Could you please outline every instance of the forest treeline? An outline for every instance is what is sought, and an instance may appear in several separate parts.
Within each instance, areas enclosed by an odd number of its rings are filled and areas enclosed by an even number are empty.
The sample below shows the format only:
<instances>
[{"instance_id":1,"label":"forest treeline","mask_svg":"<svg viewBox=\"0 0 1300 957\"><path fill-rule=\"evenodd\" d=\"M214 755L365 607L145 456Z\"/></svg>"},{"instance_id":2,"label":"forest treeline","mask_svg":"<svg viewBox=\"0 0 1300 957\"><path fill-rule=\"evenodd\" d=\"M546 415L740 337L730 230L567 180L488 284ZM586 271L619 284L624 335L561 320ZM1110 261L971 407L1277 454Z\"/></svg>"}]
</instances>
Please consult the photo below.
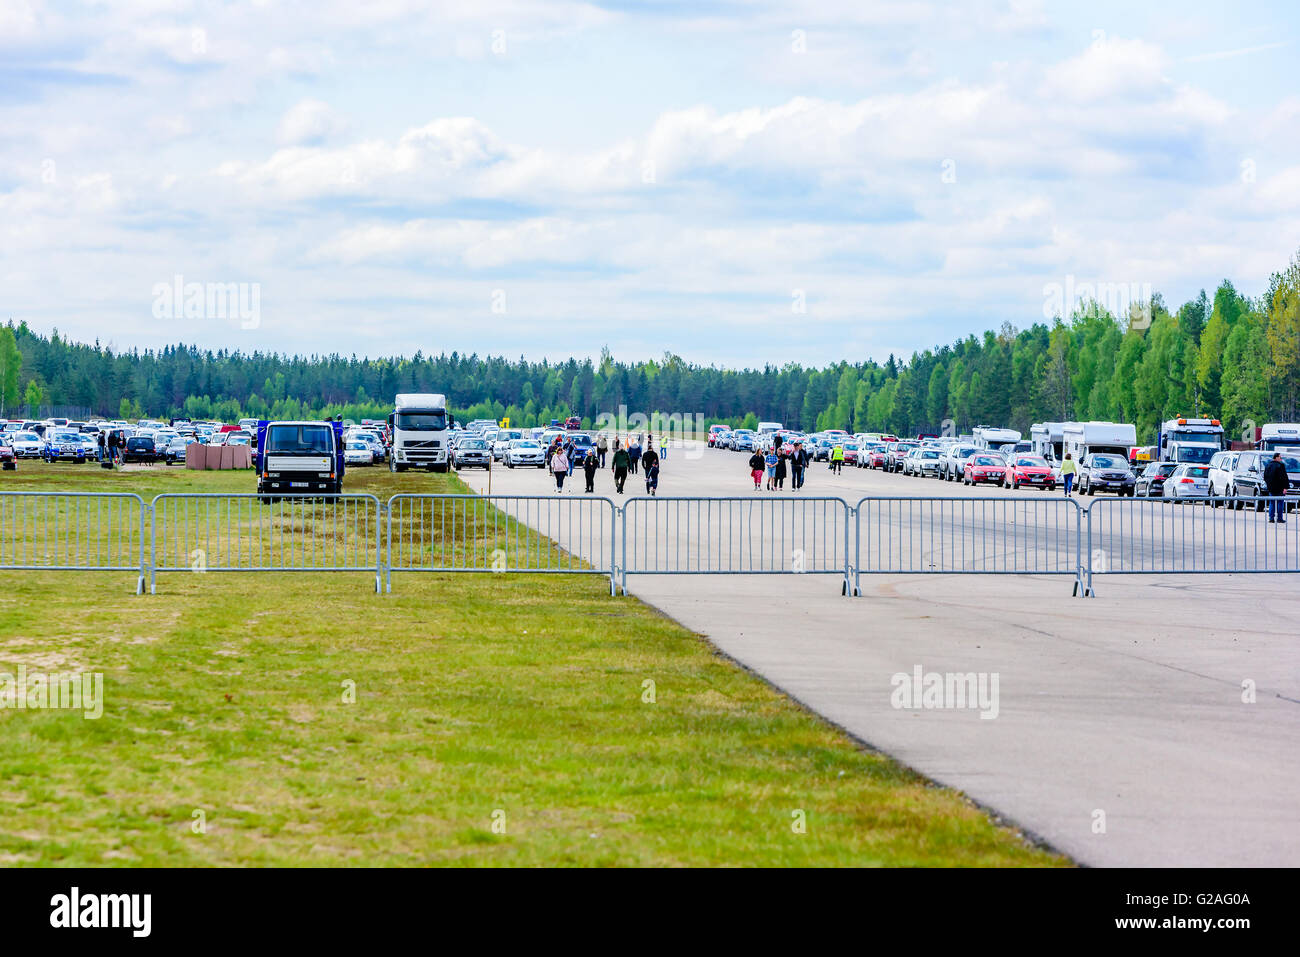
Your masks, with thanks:
<instances>
[{"instance_id":1,"label":"forest treeline","mask_svg":"<svg viewBox=\"0 0 1300 957\"><path fill-rule=\"evenodd\" d=\"M1264 421L1296 421L1300 373L1300 256L1255 299L1241 295L1229 280L1170 311L1159 294L1129 316L1116 316L1092 303L1082 303L1068 316L1018 329L1010 323L910 357L838 363L820 369L790 364L738 370L692 364L669 352L657 360L619 362L605 349L597 360L536 361L451 353L378 358L204 350L180 344L156 350L118 350L37 333L24 322L0 325L0 414L10 417L65 411L83 415L219 418L341 415L355 419L386 416L398 392L442 392L459 418L503 418L529 426L577 412L589 423L600 413L634 412L691 415L736 426L764 419L806 429L837 428L905 434L939 430L946 420L960 432L979 424L1006 425L1026 432L1033 421L1091 419L1134 422L1142 441L1152 440L1157 422L1177 414L1220 417L1232 436Z\"/></svg>"}]
</instances>

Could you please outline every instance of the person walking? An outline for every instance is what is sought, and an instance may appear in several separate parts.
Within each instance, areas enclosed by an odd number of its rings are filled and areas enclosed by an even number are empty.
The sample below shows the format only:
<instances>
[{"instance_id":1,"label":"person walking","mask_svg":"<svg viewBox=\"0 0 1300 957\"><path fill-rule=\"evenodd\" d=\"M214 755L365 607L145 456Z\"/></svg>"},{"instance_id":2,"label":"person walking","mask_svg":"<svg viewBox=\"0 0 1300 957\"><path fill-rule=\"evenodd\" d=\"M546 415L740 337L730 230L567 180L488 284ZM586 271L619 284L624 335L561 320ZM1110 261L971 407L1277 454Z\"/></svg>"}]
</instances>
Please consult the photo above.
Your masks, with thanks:
<instances>
[{"instance_id":1,"label":"person walking","mask_svg":"<svg viewBox=\"0 0 1300 957\"><path fill-rule=\"evenodd\" d=\"M783 453L778 453L775 474L775 482L777 490L783 490L783 484L787 476L787 462L788 456Z\"/></svg>"},{"instance_id":2,"label":"person walking","mask_svg":"<svg viewBox=\"0 0 1300 957\"><path fill-rule=\"evenodd\" d=\"M652 444L649 444L642 457L641 464L644 471L647 494L656 495L660 466L660 460L658 455L655 451Z\"/></svg>"},{"instance_id":3,"label":"person walking","mask_svg":"<svg viewBox=\"0 0 1300 957\"><path fill-rule=\"evenodd\" d=\"M830 460L830 466L832 471L837 474L841 473L844 460L844 450L842 444L836 444L831 453Z\"/></svg>"},{"instance_id":4,"label":"person walking","mask_svg":"<svg viewBox=\"0 0 1300 957\"><path fill-rule=\"evenodd\" d=\"M667 461L669 445L670 444L668 435L665 434L662 440L659 456L661 461Z\"/></svg>"},{"instance_id":5,"label":"person walking","mask_svg":"<svg viewBox=\"0 0 1300 957\"><path fill-rule=\"evenodd\" d=\"M550 464L556 483L557 493L562 493L564 481L570 470L570 463L563 447L557 443L555 450L551 457Z\"/></svg>"},{"instance_id":6,"label":"person walking","mask_svg":"<svg viewBox=\"0 0 1300 957\"><path fill-rule=\"evenodd\" d=\"M1071 453L1066 452L1061 467L1061 476L1064 488L1064 495L1070 498L1077 471L1077 464L1073 459Z\"/></svg>"},{"instance_id":7,"label":"person walking","mask_svg":"<svg viewBox=\"0 0 1300 957\"><path fill-rule=\"evenodd\" d=\"M803 488L805 472L808 462L808 454L801 443L796 443L791 458L791 474L792 488L799 489Z\"/></svg>"},{"instance_id":8,"label":"person walking","mask_svg":"<svg viewBox=\"0 0 1300 957\"><path fill-rule=\"evenodd\" d=\"M748 462L749 468L755 491L759 491L761 487L765 464L764 458L759 452L755 451L751 456Z\"/></svg>"},{"instance_id":9,"label":"person walking","mask_svg":"<svg viewBox=\"0 0 1300 957\"><path fill-rule=\"evenodd\" d=\"M624 486L630 469L630 456L627 450L621 447L620 441L616 439L614 443L614 449L612 457L612 467L616 489L617 494L624 494Z\"/></svg>"},{"instance_id":10,"label":"person walking","mask_svg":"<svg viewBox=\"0 0 1300 957\"><path fill-rule=\"evenodd\" d=\"M596 446L591 446L583 462L583 467L586 483L585 491L592 494L594 490L595 473L600 466L600 457L598 454Z\"/></svg>"},{"instance_id":11,"label":"person walking","mask_svg":"<svg viewBox=\"0 0 1300 957\"><path fill-rule=\"evenodd\" d=\"M630 463L630 472L634 475L638 473L638 468L640 460L642 456L642 449L638 439L633 439L628 451Z\"/></svg>"},{"instance_id":12,"label":"person walking","mask_svg":"<svg viewBox=\"0 0 1300 957\"><path fill-rule=\"evenodd\" d=\"M606 460L608 448L608 438L603 432L598 435L596 446L599 458L599 468L606 468Z\"/></svg>"},{"instance_id":13,"label":"person walking","mask_svg":"<svg viewBox=\"0 0 1300 957\"><path fill-rule=\"evenodd\" d=\"M764 459L764 463L766 470L766 488L770 491L774 490L775 486L776 467L778 463L778 457L774 449L769 449Z\"/></svg>"},{"instance_id":14,"label":"person walking","mask_svg":"<svg viewBox=\"0 0 1300 957\"><path fill-rule=\"evenodd\" d=\"M1286 523L1286 503L1284 499L1289 483L1289 477L1284 463L1281 458L1281 453L1275 452L1272 459L1265 467L1263 477L1270 498L1268 504L1268 522L1273 523Z\"/></svg>"}]
</instances>

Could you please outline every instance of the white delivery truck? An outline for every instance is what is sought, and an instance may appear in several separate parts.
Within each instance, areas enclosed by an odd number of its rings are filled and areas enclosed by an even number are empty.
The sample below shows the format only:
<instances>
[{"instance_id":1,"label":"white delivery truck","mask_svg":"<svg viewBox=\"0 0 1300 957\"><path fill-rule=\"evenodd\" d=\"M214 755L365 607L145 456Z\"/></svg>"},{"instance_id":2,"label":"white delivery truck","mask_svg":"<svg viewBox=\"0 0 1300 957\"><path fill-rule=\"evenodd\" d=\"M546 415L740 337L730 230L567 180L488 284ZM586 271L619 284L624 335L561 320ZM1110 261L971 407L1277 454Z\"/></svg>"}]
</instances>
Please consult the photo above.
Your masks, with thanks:
<instances>
[{"instance_id":1,"label":"white delivery truck","mask_svg":"<svg viewBox=\"0 0 1300 957\"><path fill-rule=\"evenodd\" d=\"M1031 424L1031 447L1033 453L1041 456L1051 464L1058 465L1062 462L1064 453L1064 428L1078 423L1060 422L1046 422Z\"/></svg>"},{"instance_id":2,"label":"white delivery truck","mask_svg":"<svg viewBox=\"0 0 1300 957\"><path fill-rule=\"evenodd\" d=\"M455 419L447 413L445 396L441 394L410 393L396 395L394 412L389 415L388 420L391 439L390 471L401 472L411 468L424 468L444 473L448 469L450 431Z\"/></svg>"},{"instance_id":3,"label":"white delivery truck","mask_svg":"<svg viewBox=\"0 0 1300 957\"><path fill-rule=\"evenodd\" d=\"M997 451L1006 446L1013 447L1023 439L1021 433L1013 429L982 426L973 429L973 442L978 448L991 451Z\"/></svg>"},{"instance_id":4,"label":"white delivery truck","mask_svg":"<svg viewBox=\"0 0 1300 957\"><path fill-rule=\"evenodd\" d=\"M1259 450L1268 451L1286 449L1300 449L1300 424L1292 423L1270 423L1262 426L1260 430L1260 438L1256 445Z\"/></svg>"},{"instance_id":5,"label":"white delivery truck","mask_svg":"<svg viewBox=\"0 0 1300 957\"><path fill-rule=\"evenodd\" d=\"M1161 425L1157 445L1160 461L1181 463L1208 464L1211 458L1225 447L1225 433L1220 421L1216 419L1180 417L1166 421Z\"/></svg>"},{"instance_id":6,"label":"white delivery truck","mask_svg":"<svg viewBox=\"0 0 1300 957\"><path fill-rule=\"evenodd\" d=\"M1130 450L1136 446L1136 427L1132 424L1094 421L1062 423L1062 436L1063 454L1069 452L1077 463L1082 463L1091 453L1105 453L1118 455L1128 462Z\"/></svg>"}]
</instances>

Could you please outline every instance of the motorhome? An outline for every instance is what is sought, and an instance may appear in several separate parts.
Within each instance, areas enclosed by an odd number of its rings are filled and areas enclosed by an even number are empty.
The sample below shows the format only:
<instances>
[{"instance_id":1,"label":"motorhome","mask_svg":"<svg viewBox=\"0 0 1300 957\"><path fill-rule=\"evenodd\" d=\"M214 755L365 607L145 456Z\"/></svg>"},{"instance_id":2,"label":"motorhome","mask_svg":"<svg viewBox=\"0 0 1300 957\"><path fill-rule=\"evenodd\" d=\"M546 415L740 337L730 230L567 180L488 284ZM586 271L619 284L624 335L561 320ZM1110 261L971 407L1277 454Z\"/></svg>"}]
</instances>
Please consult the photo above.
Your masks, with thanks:
<instances>
[{"instance_id":1,"label":"motorhome","mask_svg":"<svg viewBox=\"0 0 1300 957\"><path fill-rule=\"evenodd\" d=\"M977 447L984 450L997 451L1004 446L1013 446L1021 441L1022 435L1018 430L981 426L973 429L973 444Z\"/></svg>"},{"instance_id":2,"label":"motorhome","mask_svg":"<svg viewBox=\"0 0 1300 957\"><path fill-rule=\"evenodd\" d=\"M1070 453L1076 462L1083 462L1090 453L1108 453L1120 456L1127 462L1130 450L1136 445L1136 428L1133 424L1090 421L1064 423L1062 430L1063 453Z\"/></svg>"},{"instance_id":3,"label":"motorhome","mask_svg":"<svg viewBox=\"0 0 1300 957\"><path fill-rule=\"evenodd\" d=\"M1063 422L1044 422L1031 425L1031 445L1033 453L1041 456L1050 463L1058 464L1063 460L1064 450L1064 441L1063 434L1066 427L1077 423Z\"/></svg>"},{"instance_id":4,"label":"motorhome","mask_svg":"<svg viewBox=\"0 0 1300 957\"><path fill-rule=\"evenodd\" d=\"M424 468L443 473L448 470L450 430L455 419L448 414L444 394L396 394L394 411L388 418L393 453L389 457L390 471L401 472L411 468Z\"/></svg>"},{"instance_id":5,"label":"motorhome","mask_svg":"<svg viewBox=\"0 0 1300 957\"><path fill-rule=\"evenodd\" d=\"M1160 428L1157 444L1161 461L1198 464L1207 464L1214 455L1225 448L1225 432L1220 421L1216 419L1180 417L1163 422Z\"/></svg>"}]
</instances>

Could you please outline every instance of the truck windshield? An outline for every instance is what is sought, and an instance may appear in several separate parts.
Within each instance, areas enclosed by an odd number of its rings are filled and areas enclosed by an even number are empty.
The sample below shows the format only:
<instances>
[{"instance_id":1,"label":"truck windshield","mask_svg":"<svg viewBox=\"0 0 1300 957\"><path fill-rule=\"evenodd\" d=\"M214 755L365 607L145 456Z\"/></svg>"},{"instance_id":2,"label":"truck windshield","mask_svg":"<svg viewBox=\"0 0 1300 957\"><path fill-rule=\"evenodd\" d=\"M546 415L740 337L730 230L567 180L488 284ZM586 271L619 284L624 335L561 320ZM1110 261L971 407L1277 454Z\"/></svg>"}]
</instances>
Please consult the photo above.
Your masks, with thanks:
<instances>
[{"instance_id":1,"label":"truck windshield","mask_svg":"<svg viewBox=\"0 0 1300 957\"><path fill-rule=\"evenodd\" d=\"M441 431L447 428L447 419L445 411L424 411L420 412L401 412L396 414L396 427L401 430L412 431Z\"/></svg>"},{"instance_id":2,"label":"truck windshield","mask_svg":"<svg viewBox=\"0 0 1300 957\"><path fill-rule=\"evenodd\" d=\"M1178 450L1177 461L1184 463L1196 463L1201 464L1208 463L1216 453L1217 449L1209 446L1181 446Z\"/></svg>"},{"instance_id":3,"label":"truck windshield","mask_svg":"<svg viewBox=\"0 0 1300 957\"><path fill-rule=\"evenodd\" d=\"M327 426L304 425L300 426L286 426L274 426L269 430L266 441L266 450L273 453L290 455L329 454L331 449L332 430Z\"/></svg>"}]
</instances>

